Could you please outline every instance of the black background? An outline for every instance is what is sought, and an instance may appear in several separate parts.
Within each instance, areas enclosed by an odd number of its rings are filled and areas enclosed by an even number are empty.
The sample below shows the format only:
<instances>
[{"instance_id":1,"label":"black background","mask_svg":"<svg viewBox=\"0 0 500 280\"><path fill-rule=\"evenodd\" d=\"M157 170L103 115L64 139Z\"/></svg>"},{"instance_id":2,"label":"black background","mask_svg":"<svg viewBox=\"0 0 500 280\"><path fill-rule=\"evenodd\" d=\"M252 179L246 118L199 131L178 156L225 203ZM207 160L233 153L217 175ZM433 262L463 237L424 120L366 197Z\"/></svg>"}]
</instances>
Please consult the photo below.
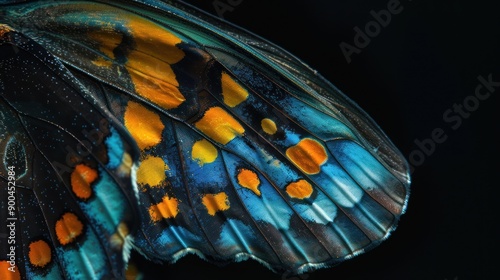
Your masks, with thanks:
<instances>
[{"instance_id":1,"label":"black background","mask_svg":"<svg viewBox=\"0 0 500 280\"><path fill-rule=\"evenodd\" d=\"M370 114L413 165L411 195L407 212L402 218L397 229L389 239L373 250L332 268L320 270L300 276L279 275L252 261L227 265L222 267L207 263L194 256L185 257L173 265L159 266L138 260L138 265L146 274L146 279L273 279L480 279L498 279L496 259L500 248L498 178L499 171L499 103L500 87L461 119L461 124L444 119L443 114L455 106L471 100L479 83L477 77L492 75L493 81L500 81L500 17L494 1L435 1L401 0L402 12L391 17L391 22L381 30L359 54L353 54L351 64L347 62L339 46L342 41L354 45L354 27L364 28L373 18L369 11L387 9L388 0L314 1L297 0L279 1L256 1L244 0L231 11L223 13L224 18L281 46L317 70ZM434 150L421 158L414 157L420 149L416 142L431 138L433 129L442 129L447 136L444 142L435 144ZM190 1L215 16L214 1ZM239 1L220 0L227 3Z\"/></svg>"}]
</instances>

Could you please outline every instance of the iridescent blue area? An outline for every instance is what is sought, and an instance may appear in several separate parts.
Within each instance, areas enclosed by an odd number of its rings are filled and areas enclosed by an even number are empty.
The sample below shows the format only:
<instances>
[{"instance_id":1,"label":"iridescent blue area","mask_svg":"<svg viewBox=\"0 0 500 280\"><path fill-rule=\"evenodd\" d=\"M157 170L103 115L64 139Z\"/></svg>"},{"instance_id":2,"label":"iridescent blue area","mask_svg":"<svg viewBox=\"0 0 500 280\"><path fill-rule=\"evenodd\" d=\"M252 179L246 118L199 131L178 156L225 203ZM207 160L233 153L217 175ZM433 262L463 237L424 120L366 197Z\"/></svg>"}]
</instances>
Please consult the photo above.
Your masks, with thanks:
<instances>
[{"instance_id":1,"label":"iridescent blue area","mask_svg":"<svg viewBox=\"0 0 500 280\"><path fill-rule=\"evenodd\" d=\"M154 245L159 246L156 248L164 247L166 243L169 245L165 248L168 252L163 252L163 254L167 254L173 256L178 253L185 249L190 247L189 244L195 244L202 241L200 237L193 234L183 227L179 226L170 226L168 230L161 233L162 234L152 241ZM138 248L145 247L148 245L144 244L141 246ZM142 239L138 242L143 242ZM141 243L137 244L141 245Z\"/></svg>"},{"instance_id":2,"label":"iridescent blue area","mask_svg":"<svg viewBox=\"0 0 500 280\"><path fill-rule=\"evenodd\" d=\"M266 174L274 184L274 187L282 188L291 182L296 181L301 178L296 169L291 166L293 165L281 158L277 158L270 154L269 151L250 142L237 138L226 145L226 148L233 152L234 154L245 155L245 160L252 164L259 170L265 171Z\"/></svg>"},{"instance_id":3,"label":"iridescent blue area","mask_svg":"<svg viewBox=\"0 0 500 280\"><path fill-rule=\"evenodd\" d=\"M368 192L383 192L386 197L401 207L406 203L401 194L404 190L402 183L398 182L397 178L379 161L359 145L354 142L346 141L337 141L329 143L328 147L342 166L352 177L357 183L361 187Z\"/></svg>"},{"instance_id":4,"label":"iridescent blue area","mask_svg":"<svg viewBox=\"0 0 500 280\"><path fill-rule=\"evenodd\" d=\"M106 137L105 143L108 149L108 153L109 161L107 165L107 167L113 169L118 168L121 163L122 165L122 161L124 153L124 146L121 138L116 129L112 128L110 130L110 135L107 139Z\"/></svg>"},{"instance_id":5,"label":"iridescent blue area","mask_svg":"<svg viewBox=\"0 0 500 280\"><path fill-rule=\"evenodd\" d=\"M97 279L101 279L109 274L107 267L106 267L109 260L107 260L107 255L100 242L101 237L88 228L86 234L86 239L78 248L71 250L67 250L60 248L57 249L57 253L60 259L59 260L66 273L66 278Z\"/></svg>"},{"instance_id":6,"label":"iridescent blue area","mask_svg":"<svg viewBox=\"0 0 500 280\"><path fill-rule=\"evenodd\" d=\"M243 251L250 254L252 253L251 247L246 241L249 237L254 235L254 233L250 226L246 225L239 220L228 219L222 228L218 242L217 242L220 247L234 247L233 243L236 240L241 242L236 246L243 248Z\"/></svg>"},{"instance_id":7,"label":"iridescent blue area","mask_svg":"<svg viewBox=\"0 0 500 280\"><path fill-rule=\"evenodd\" d=\"M27 278L28 279L38 280L49 279L56 279L54 280L64 279L64 277L60 272L57 267L58 266L54 266L52 267L46 271L46 274L42 275L39 274L36 270L37 269L27 268L26 274Z\"/></svg>"},{"instance_id":8,"label":"iridescent blue area","mask_svg":"<svg viewBox=\"0 0 500 280\"><path fill-rule=\"evenodd\" d=\"M99 171L99 180L93 187L94 197L87 202L80 202L80 206L85 213L87 214L93 225L95 225L102 234L110 236L115 232L117 227L122 220L124 215L126 215L127 209L123 209L123 205L127 203L126 198L120 190L112 178L102 167Z\"/></svg>"},{"instance_id":9,"label":"iridescent blue area","mask_svg":"<svg viewBox=\"0 0 500 280\"><path fill-rule=\"evenodd\" d=\"M280 193L269 182L263 175L259 176L260 182L259 188L261 195L259 196L254 193L250 190L242 187L238 187L239 185L235 178L231 177L232 182L240 196L245 206L254 219L258 221L263 221L280 230L288 230L290 226L290 219L294 212L282 197ZM224 157L229 174L236 174L238 168L242 166L245 162L230 153L224 153Z\"/></svg>"}]
</instances>

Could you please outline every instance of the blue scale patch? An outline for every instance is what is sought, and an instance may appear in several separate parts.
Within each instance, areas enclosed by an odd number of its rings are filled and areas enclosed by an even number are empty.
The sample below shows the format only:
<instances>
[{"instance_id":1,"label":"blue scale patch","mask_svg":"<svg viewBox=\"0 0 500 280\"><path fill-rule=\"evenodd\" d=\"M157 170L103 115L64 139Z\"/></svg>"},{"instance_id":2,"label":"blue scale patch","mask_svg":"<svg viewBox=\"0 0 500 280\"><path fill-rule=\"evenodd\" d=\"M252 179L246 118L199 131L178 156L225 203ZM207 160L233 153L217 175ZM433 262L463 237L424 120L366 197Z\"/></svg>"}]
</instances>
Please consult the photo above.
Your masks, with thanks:
<instances>
[{"instance_id":1,"label":"blue scale patch","mask_svg":"<svg viewBox=\"0 0 500 280\"><path fill-rule=\"evenodd\" d=\"M90 279L95 278L100 279L108 274L106 267L107 260L105 251L101 247L98 235L88 229L85 234L86 238L77 248L67 250L63 249L57 249L57 253L61 262L65 269L68 276L74 278Z\"/></svg>"},{"instance_id":2,"label":"blue scale patch","mask_svg":"<svg viewBox=\"0 0 500 280\"><path fill-rule=\"evenodd\" d=\"M122 192L117 188L112 188L109 186L113 186L114 182L110 175L104 169L99 169L99 180L93 187L94 196L89 202L80 202L81 207L88 216L92 223L98 226L104 230L102 234L110 235L114 233L117 227L122 220L124 215L126 215L126 210L121 206L126 202L126 198Z\"/></svg>"},{"instance_id":3,"label":"blue scale patch","mask_svg":"<svg viewBox=\"0 0 500 280\"><path fill-rule=\"evenodd\" d=\"M108 168L114 169L118 168L122 161L124 153L124 146L121 138L116 129L112 128L110 130L111 133L110 136L106 138L105 143L108 149L108 153L109 161L107 165Z\"/></svg>"}]
</instances>

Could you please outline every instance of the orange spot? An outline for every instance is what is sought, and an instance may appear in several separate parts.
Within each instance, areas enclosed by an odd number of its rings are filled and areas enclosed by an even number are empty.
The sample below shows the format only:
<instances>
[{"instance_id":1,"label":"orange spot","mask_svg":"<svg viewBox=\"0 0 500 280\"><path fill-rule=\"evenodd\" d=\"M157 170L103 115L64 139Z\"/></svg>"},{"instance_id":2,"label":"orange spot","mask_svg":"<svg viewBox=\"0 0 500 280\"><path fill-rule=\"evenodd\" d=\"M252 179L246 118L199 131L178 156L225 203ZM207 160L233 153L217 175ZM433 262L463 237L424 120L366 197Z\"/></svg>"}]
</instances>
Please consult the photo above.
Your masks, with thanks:
<instances>
[{"instance_id":1,"label":"orange spot","mask_svg":"<svg viewBox=\"0 0 500 280\"><path fill-rule=\"evenodd\" d=\"M293 182L288 185L287 184L286 191L290 197L294 198L303 199L308 198L312 195L313 189L310 183L303 179L301 179L296 182Z\"/></svg>"},{"instance_id":2,"label":"orange spot","mask_svg":"<svg viewBox=\"0 0 500 280\"><path fill-rule=\"evenodd\" d=\"M207 110L204 115L199 121L195 123L196 128L197 128L215 141L224 145L229 142L237 136L239 136L243 134L245 130L238 121L233 118L230 114L223 109L219 107L212 107Z\"/></svg>"},{"instance_id":3,"label":"orange spot","mask_svg":"<svg viewBox=\"0 0 500 280\"><path fill-rule=\"evenodd\" d=\"M137 93L163 108L168 109L176 108L185 101L185 98L179 90L179 84L173 71L170 65L178 62L184 58L185 53L176 46L183 41L168 30L153 22L144 19L130 13L120 13L120 19L126 19L125 25L131 33L136 47L130 51L126 65L136 89Z\"/></svg>"},{"instance_id":4,"label":"orange spot","mask_svg":"<svg viewBox=\"0 0 500 280\"><path fill-rule=\"evenodd\" d=\"M28 256L31 264L37 267L43 267L49 263L50 263L51 259L51 249L48 244L44 241L43 240L39 240L30 243Z\"/></svg>"},{"instance_id":5,"label":"orange spot","mask_svg":"<svg viewBox=\"0 0 500 280\"><path fill-rule=\"evenodd\" d=\"M270 135L272 135L276 133L277 132L277 128L275 122L272 120L268 118L266 118L261 121L261 126L264 132Z\"/></svg>"},{"instance_id":6,"label":"orange spot","mask_svg":"<svg viewBox=\"0 0 500 280\"><path fill-rule=\"evenodd\" d=\"M70 178L71 182L72 189L75 195L79 198L84 200L89 198L92 194L91 184L98 178L98 172L92 168L87 166L83 164L78 164L73 171Z\"/></svg>"},{"instance_id":7,"label":"orange spot","mask_svg":"<svg viewBox=\"0 0 500 280\"><path fill-rule=\"evenodd\" d=\"M62 245L66 245L74 241L77 237L81 235L83 231L83 225L82 223L75 214L68 212L63 215L61 219L59 219L56 223L55 229L57 237L59 241Z\"/></svg>"},{"instance_id":8,"label":"orange spot","mask_svg":"<svg viewBox=\"0 0 500 280\"><path fill-rule=\"evenodd\" d=\"M127 59L124 65L127 69L136 91L139 95L166 109L176 108L186 100L179 90L179 84L170 65L178 62L184 58L185 53L176 46L183 41L168 30L152 21L123 10L118 11L106 5L96 4L92 6L75 4L74 9L78 11L85 10L90 17L94 16L100 26L100 32L94 32L89 34L91 38L98 42L100 46L100 51L114 61L114 49L122 42L124 34L132 41L125 55ZM99 58L92 62L98 66L110 67L112 63L103 58ZM108 22L115 22L122 28L127 28L124 32ZM99 20L106 17L107 21Z\"/></svg>"},{"instance_id":9,"label":"orange spot","mask_svg":"<svg viewBox=\"0 0 500 280\"><path fill-rule=\"evenodd\" d=\"M178 206L179 201L175 198L172 198L167 195L165 197L164 195L162 202L159 203L155 205L150 206L149 208L149 212L151 219L153 222L157 222L161 220L163 218L175 218L179 211Z\"/></svg>"},{"instance_id":10,"label":"orange spot","mask_svg":"<svg viewBox=\"0 0 500 280\"><path fill-rule=\"evenodd\" d=\"M136 173L137 179L138 184L142 186L148 185L151 187L157 187L161 185L166 178L165 171L169 169L165 163L162 158L159 157L149 156L141 162Z\"/></svg>"},{"instance_id":11,"label":"orange spot","mask_svg":"<svg viewBox=\"0 0 500 280\"><path fill-rule=\"evenodd\" d=\"M222 192L221 193L213 194L207 194L203 196L202 201L202 202L205 206L207 208L208 214L214 216L216 212L220 211L224 211L230 208L228 197L226 193Z\"/></svg>"},{"instance_id":12,"label":"orange spot","mask_svg":"<svg viewBox=\"0 0 500 280\"><path fill-rule=\"evenodd\" d=\"M205 139L201 139L203 140L196 141L193 145L191 153L192 157L193 160L198 162L199 165L202 166L205 164L214 162L218 156L218 152L216 148L213 146L214 145Z\"/></svg>"},{"instance_id":13,"label":"orange spot","mask_svg":"<svg viewBox=\"0 0 500 280\"><path fill-rule=\"evenodd\" d=\"M0 261L0 279L9 280L19 280L21 279L19 270L18 270L17 266L15 266L11 267L8 261ZM2 35L1 32L1 24L0 27L0 36Z\"/></svg>"},{"instance_id":14,"label":"orange spot","mask_svg":"<svg viewBox=\"0 0 500 280\"><path fill-rule=\"evenodd\" d=\"M223 100L225 104L231 107L235 107L248 98L248 91L245 89L238 83L228 74L223 72L221 78L222 90Z\"/></svg>"},{"instance_id":15,"label":"orange spot","mask_svg":"<svg viewBox=\"0 0 500 280\"><path fill-rule=\"evenodd\" d=\"M258 188L260 185L260 181L257 174L253 171L246 169L242 168L239 172L237 176L238 182L240 185L253 191L256 195L260 196L261 194L260 190Z\"/></svg>"},{"instance_id":16,"label":"orange spot","mask_svg":"<svg viewBox=\"0 0 500 280\"><path fill-rule=\"evenodd\" d=\"M286 150L286 154L294 164L307 174L316 174L320 172L320 166L326 161L328 157L325 149L320 143L315 140L309 138L305 138L295 145L291 147Z\"/></svg>"},{"instance_id":17,"label":"orange spot","mask_svg":"<svg viewBox=\"0 0 500 280\"><path fill-rule=\"evenodd\" d=\"M161 142L163 129L165 127L160 118L157 114L149 110L140 104L129 100L124 116L124 123L126 127L136 141L138 146L142 150L156 146Z\"/></svg>"},{"instance_id":18,"label":"orange spot","mask_svg":"<svg viewBox=\"0 0 500 280\"><path fill-rule=\"evenodd\" d=\"M178 85L173 71L170 66L164 65L165 69L161 69L158 71L162 71L164 76L162 80L151 76L155 72L145 73L140 70L142 70L141 65L137 65L133 62L140 60L142 55L137 55L127 64L132 66L126 67L129 71L131 79L134 84L136 92L141 96L147 99L165 109L172 109L176 108L186 100L178 88ZM155 63L151 61L150 64ZM146 60L144 63L148 63Z\"/></svg>"}]
</instances>

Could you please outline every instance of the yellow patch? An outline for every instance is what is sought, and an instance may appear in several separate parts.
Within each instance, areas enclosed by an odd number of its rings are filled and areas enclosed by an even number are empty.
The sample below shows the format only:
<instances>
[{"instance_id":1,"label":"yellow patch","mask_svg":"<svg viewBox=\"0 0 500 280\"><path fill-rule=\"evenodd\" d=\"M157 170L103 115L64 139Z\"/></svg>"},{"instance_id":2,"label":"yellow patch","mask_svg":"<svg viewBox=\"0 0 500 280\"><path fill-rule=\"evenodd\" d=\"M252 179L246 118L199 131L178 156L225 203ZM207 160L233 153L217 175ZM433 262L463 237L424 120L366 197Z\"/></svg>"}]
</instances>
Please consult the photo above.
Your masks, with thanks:
<instances>
[{"instance_id":1,"label":"yellow patch","mask_svg":"<svg viewBox=\"0 0 500 280\"><path fill-rule=\"evenodd\" d=\"M277 131L277 127L274 121L268 118L266 118L261 121L261 126L264 132L270 135L272 135L276 133Z\"/></svg>"},{"instance_id":2,"label":"yellow patch","mask_svg":"<svg viewBox=\"0 0 500 280\"><path fill-rule=\"evenodd\" d=\"M153 147L159 144L162 139L162 132L165 127L160 118L157 114L149 110L140 104L129 100L124 116L124 124L135 140L141 150Z\"/></svg>"},{"instance_id":3,"label":"yellow patch","mask_svg":"<svg viewBox=\"0 0 500 280\"><path fill-rule=\"evenodd\" d=\"M6 261L2 260L1 262L0 260L0 279L11 280L19 280L21 279L19 270L17 266L11 267L8 261ZM2 36L1 31L2 33L2 28L1 30L2 25L0 25L0 36ZM13 271L12 271L8 269L13 269Z\"/></svg>"},{"instance_id":4,"label":"yellow patch","mask_svg":"<svg viewBox=\"0 0 500 280\"><path fill-rule=\"evenodd\" d=\"M260 190L258 188L260 185L260 181L257 174L253 171L244 168L240 170L237 176L238 182L240 185L244 187L253 191L256 195L260 196L261 194Z\"/></svg>"},{"instance_id":5,"label":"yellow patch","mask_svg":"<svg viewBox=\"0 0 500 280\"><path fill-rule=\"evenodd\" d=\"M205 194L202 198L202 202L205 206L207 208L208 214L214 216L216 212L228 210L230 206L227 194L223 192L219 192L221 193L213 194Z\"/></svg>"},{"instance_id":6,"label":"yellow patch","mask_svg":"<svg viewBox=\"0 0 500 280\"><path fill-rule=\"evenodd\" d=\"M79 164L75 166L70 178L73 193L79 198L85 200L89 198L92 194L91 184L98 178L98 172L90 167L83 164Z\"/></svg>"},{"instance_id":7,"label":"yellow patch","mask_svg":"<svg viewBox=\"0 0 500 280\"><path fill-rule=\"evenodd\" d=\"M151 187L157 187L161 185L164 181L166 177L165 171L169 169L165 163L162 158L159 157L149 156L141 162L137 170L137 181L139 185L143 186L148 185Z\"/></svg>"},{"instance_id":8,"label":"yellow patch","mask_svg":"<svg viewBox=\"0 0 500 280\"><path fill-rule=\"evenodd\" d=\"M118 226L115 233L110 236L110 243L113 248L117 249L121 249L123 246L127 237L129 234L129 230L127 225L123 222L121 222Z\"/></svg>"},{"instance_id":9,"label":"yellow patch","mask_svg":"<svg viewBox=\"0 0 500 280\"><path fill-rule=\"evenodd\" d=\"M66 245L72 242L79 236L83 233L83 225L76 215L70 212L66 212L56 223L55 228L56 235L61 245Z\"/></svg>"},{"instance_id":10,"label":"yellow patch","mask_svg":"<svg viewBox=\"0 0 500 280\"><path fill-rule=\"evenodd\" d=\"M205 164L214 162L218 156L218 152L216 148L210 142L205 139L201 139L203 140L196 141L193 145L191 153L192 157L193 160L198 162L199 165L202 166Z\"/></svg>"},{"instance_id":11,"label":"yellow patch","mask_svg":"<svg viewBox=\"0 0 500 280\"><path fill-rule=\"evenodd\" d=\"M149 210L150 217L153 222L157 222L164 218L166 219L169 218L175 218L179 211L178 207L178 203L179 203L177 199L172 197L172 198L167 195L166 195L160 203L150 206L148 212Z\"/></svg>"},{"instance_id":12,"label":"yellow patch","mask_svg":"<svg viewBox=\"0 0 500 280\"><path fill-rule=\"evenodd\" d=\"M38 241L31 242L29 246L29 251L28 255L30 263L34 266L39 267L43 267L50 263L51 259L51 249L47 243L48 242L46 242L42 240L38 240Z\"/></svg>"},{"instance_id":13,"label":"yellow patch","mask_svg":"<svg viewBox=\"0 0 500 280\"><path fill-rule=\"evenodd\" d=\"M286 186L286 191L290 197L294 198L301 199L309 198L311 195L313 191L313 189L310 183L303 179L301 179L296 182L293 182Z\"/></svg>"},{"instance_id":14,"label":"yellow patch","mask_svg":"<svg viewBox=\"0 0 500 280\"><path fill-rule=\"evenodd\" d=\"M225 104L231 107L235 107L247 99L249 94L247 90L234 80L228 73L222 72L221 82L222 86L222 90L223 100Z\"/></svg>"},{"instance_id":15,"label":"yellow patch","mask_svg":"<svg viewBox=\"0 0 500 280\"><path fill-rule=\"evenodd\" d=\"M243 134L245 130L238 121L233 118L230 114L223 109L219 107L212 107L207 110L204 115L199 121L195 123L195 127L197 128L212 139L217 142L224 145L231 141L237 136L239 136Z\"/></svg>"},{"instance_id":16,"label":"yellow patch","mask_svg":"<svg viewBox=\"0 0 500 280\"><path fill-rule=\"evenodd\" d=\"M305 138L295 145L291 147L286 150L286 154L291 161L304 172L308 174L316 174L320 172L320 166L326 161L328 157L325 148L320 143L315 140L309 138Z\"/></svg>"}]
</instances>

